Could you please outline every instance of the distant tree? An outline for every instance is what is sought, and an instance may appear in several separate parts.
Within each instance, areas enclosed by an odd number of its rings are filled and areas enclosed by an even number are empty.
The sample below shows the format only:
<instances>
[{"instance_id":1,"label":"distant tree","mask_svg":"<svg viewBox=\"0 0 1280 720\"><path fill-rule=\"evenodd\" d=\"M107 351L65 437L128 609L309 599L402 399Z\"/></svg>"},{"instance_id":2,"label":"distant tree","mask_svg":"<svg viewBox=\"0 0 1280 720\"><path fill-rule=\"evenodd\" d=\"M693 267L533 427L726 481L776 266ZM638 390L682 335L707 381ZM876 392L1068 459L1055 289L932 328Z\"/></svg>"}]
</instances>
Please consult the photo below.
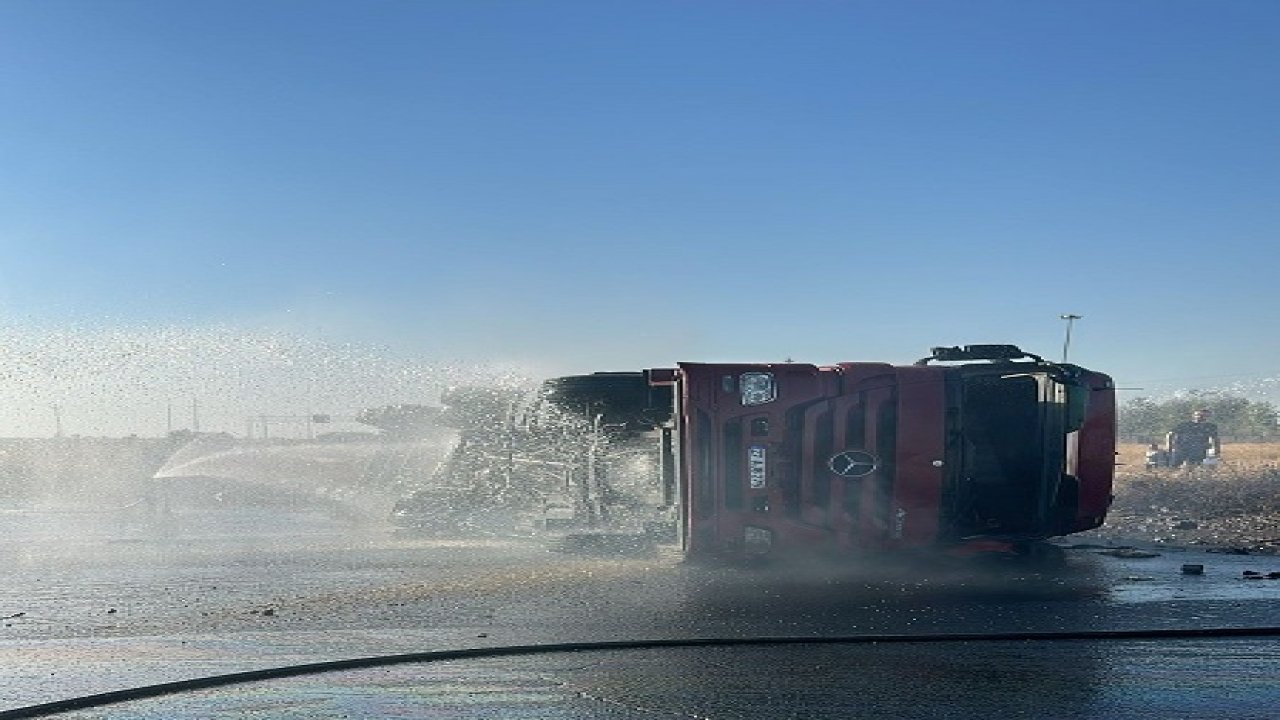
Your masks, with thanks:
<instances>
[{"instance_id":1,"label":"distant tree","mask_svg":"<svg viewBox=\"0 0 1280 720\"><path fill-rule=\"evenodd\" d=\"M1158 402L1140 397L1121 404L1118 409L1118 429L1121 440L1131 442L1161 442L1167 432L1180 422L1187 420L1195 409L1203 408L1211 412L1211 421L1216 423L1224 439L1239 441L1272 441L1280 439L1280 430L1277 426L1277 410L1272 404L1214 391L1195 390L1181 396Z\"/></svg>"},{"instance_id":2,"label":"distant tree","mask_svg":"<svg viewBox=\"0 0 1280 720\"><path fill-rule=\"evenodd\" d=\"M1139 397L1120 405L1118 409L1118 430L1122 439L1133 442L1155 442L1172 426L1168 425L1166 408L1146 397Z\"/></svg>"},{"instance_id":3,"label":"distant tree","mask_svg":"<svg viewBox=\"0 0 1280 720\"><path fill-rule=\"evenodd\" d=\"M441 396L441 402L445 405L444 420L449 426L469 431L487 432L500 430L511 422L513 414L523 394L519 389L497 387L462 386L448 388Z\"/></svg>"},{"instance_id":4,"label":"distant tree","mask_svg":"<svg viewBox=\"0 0 1280 720\"><path fill-rule=\"evenodd\" d=\"M402 404L362 410L355 419L359 422L384 431L388 436L405 438L425 435L432 430L441 426L442 408L422 405Z\"/></svg>"}]
</instances>

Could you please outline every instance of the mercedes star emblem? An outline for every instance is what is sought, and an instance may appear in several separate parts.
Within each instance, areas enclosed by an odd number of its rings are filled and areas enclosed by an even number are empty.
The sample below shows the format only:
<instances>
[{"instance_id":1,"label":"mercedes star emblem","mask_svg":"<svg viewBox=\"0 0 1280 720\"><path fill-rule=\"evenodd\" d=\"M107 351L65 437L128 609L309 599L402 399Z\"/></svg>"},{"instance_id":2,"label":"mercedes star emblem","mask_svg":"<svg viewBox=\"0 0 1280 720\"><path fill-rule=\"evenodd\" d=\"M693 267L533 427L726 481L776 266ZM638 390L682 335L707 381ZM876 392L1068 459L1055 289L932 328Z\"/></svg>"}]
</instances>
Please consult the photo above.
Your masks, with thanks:
<instances>
[{"instance_id":1,"label":"mercedes star emblem","mask_svg":"<svg viewBox=\"0 0 1280 720\"><path fill-rule=\"evenodd\" d=\"M847 450L834 456L828 461L828 465L832 472L843 477L854 478L866 476L874 472L878 465L878 460L873 454L859 450Z\"/></svg>"}]
</instances>

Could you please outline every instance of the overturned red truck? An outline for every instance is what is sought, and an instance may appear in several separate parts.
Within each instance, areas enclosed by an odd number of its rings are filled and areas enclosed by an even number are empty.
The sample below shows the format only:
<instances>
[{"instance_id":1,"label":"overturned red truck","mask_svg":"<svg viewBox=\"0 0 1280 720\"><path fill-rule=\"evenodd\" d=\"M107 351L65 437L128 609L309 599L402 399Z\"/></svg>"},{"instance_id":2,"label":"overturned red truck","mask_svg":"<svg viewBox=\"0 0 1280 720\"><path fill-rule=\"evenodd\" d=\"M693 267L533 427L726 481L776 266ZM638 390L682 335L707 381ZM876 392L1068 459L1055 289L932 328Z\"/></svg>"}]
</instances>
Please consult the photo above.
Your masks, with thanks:
<instances>
[{"instance_id":1,"label":"overturned red truck","mask_svg":"<svg viewBox=\"0 0 1280 720\"><path fill-rule=\"evenodd\" d=\"M586 429L591 441L562 450L558 460L547 460L548 423L526 422L515 440L509 432L503 446L514 475L543 461L557 468L551 480L526 484L547 510L545 524L579 535L643 533L659 542L677 543L688 559L794 554L849 556L898 550L959 553L995 550L1017 553L1044 539L1101 526L1112 498L1115 440L1114 388L1110 377L1072 364L1050 362L1009 344L937 348L912 366L859 361L822 366L799 363L745 364L680 363L676 368L556 378L545 383L535 407L554 407Z\"/></svg>"}]
</instances>

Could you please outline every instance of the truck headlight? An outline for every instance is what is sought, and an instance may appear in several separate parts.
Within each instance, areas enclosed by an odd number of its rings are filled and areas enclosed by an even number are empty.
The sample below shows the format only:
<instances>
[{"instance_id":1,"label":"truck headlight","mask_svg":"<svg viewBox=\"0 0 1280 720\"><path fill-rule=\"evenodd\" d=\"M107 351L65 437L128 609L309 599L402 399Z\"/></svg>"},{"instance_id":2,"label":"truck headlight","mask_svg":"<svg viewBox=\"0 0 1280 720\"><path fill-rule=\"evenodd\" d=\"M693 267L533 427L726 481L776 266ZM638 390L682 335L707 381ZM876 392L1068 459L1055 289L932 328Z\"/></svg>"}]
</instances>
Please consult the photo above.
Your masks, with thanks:
<instances>
[{"instance_id":1,"label":"truck headlight","mask_svg":"<svg viewBox=\"0 0 1280 720\"><path fill-rule=\"evenodd\" d=\"M739 379L739 388L742 405L747 406L763 405L775 400L777 396L777 389L773 374L766 372L748 372L742 374Z\"/></svg>"}]
</instances>

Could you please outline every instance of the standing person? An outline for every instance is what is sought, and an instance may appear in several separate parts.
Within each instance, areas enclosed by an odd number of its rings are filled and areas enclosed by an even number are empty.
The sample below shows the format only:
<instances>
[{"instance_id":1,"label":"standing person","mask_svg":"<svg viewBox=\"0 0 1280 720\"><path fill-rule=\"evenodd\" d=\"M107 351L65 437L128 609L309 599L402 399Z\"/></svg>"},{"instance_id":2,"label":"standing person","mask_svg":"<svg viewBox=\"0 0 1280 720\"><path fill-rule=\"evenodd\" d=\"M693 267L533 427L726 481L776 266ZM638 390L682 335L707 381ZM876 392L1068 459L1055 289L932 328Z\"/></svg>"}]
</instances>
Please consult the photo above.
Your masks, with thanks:
<instances>
[{"instance_id":1,"label":"standing person","mask_svg":"<svg viewBox=\"0 0 1280 720\"><path fill-rule=\"evenodd\" d=\"M1166 441L1171 457L1170 466L1200 466L1211 448L1215 457L1221 457L1221 444L1217 425L1207 420L1209 413L1206 409L1197 409L1192 414L1192 419L1179 424L1168 433Z\"/></svg>"}]
</instances>

